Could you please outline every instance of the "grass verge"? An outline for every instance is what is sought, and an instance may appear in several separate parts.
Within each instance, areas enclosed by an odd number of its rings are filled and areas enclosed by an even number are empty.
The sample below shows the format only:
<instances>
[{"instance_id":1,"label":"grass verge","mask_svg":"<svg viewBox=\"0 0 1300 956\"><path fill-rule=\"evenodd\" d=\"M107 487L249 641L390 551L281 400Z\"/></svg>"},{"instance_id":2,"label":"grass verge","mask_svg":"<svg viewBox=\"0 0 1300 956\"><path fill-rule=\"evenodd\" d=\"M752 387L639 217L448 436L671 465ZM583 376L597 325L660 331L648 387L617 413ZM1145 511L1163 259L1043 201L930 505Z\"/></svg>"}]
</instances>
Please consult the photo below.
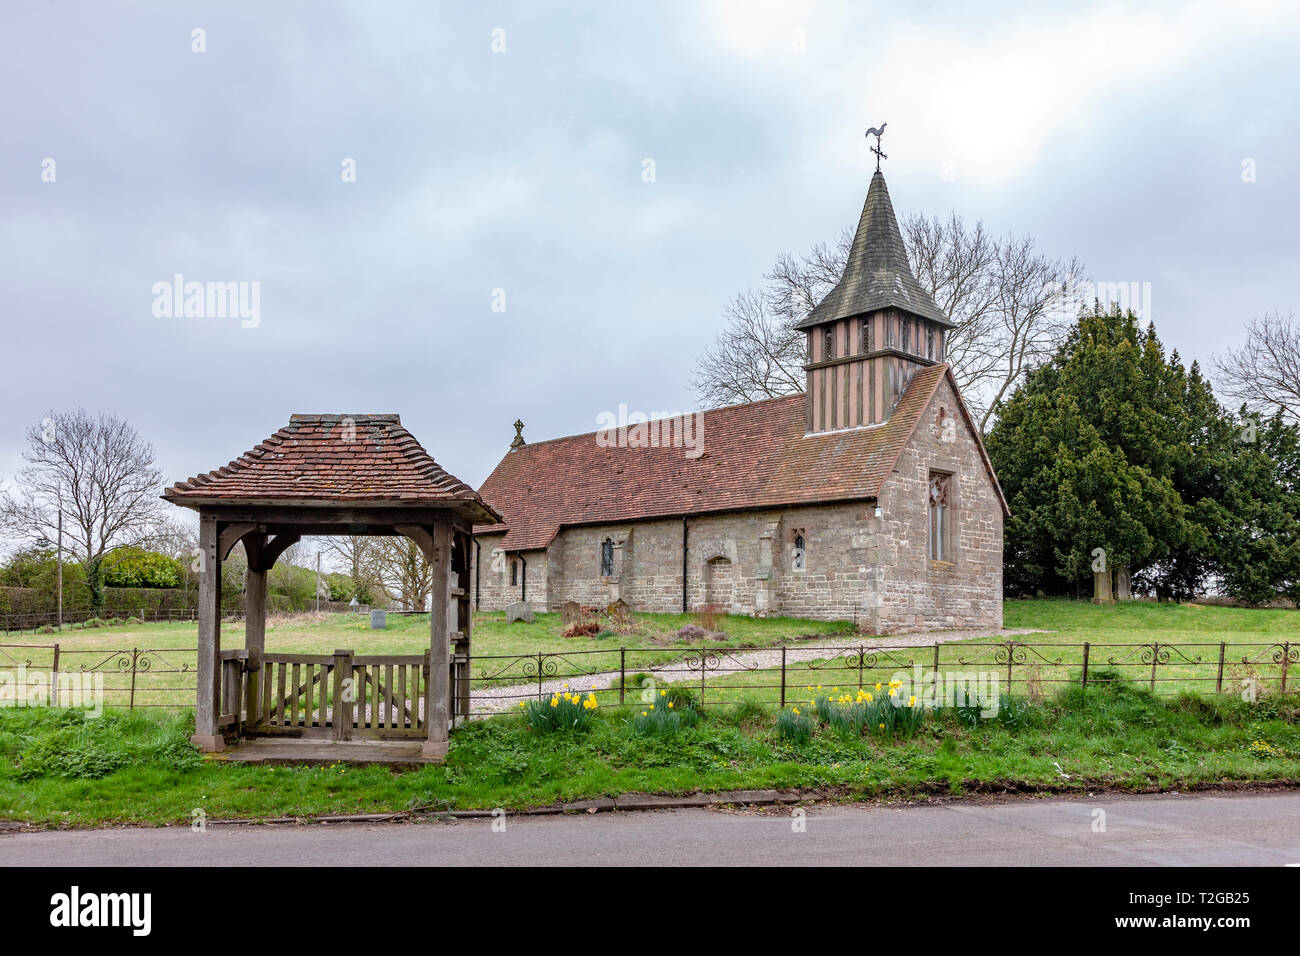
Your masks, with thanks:
<instances>
[{"instance_id":1,"label":"grass verge","mask_svg":"<svg viewBox=\"0 0 1300 956\"><path fill-rule=\"evenodd\" d=\"M255 767L203 762L185 743L193 718L187 713L109 713L95 721L73 711L11 710L0 713L0 817L44 826L185 823L200 808L210 819L398 811L414 807L458 809L531 806L636 791L668 793L773 787L822 789L849 800L975 791L1045 789L1067 792L1098 788L1135 791L1274 781L1300 781L1300 714L1295 697L1268 696L1255 703L1186 694L1165 699L1125 684L1069 689L1032 707L1016 727L994 719L970 726L952 709L932 713L911 737L847 736L817 722L805 740L784 737L771 711L741 704L712 711L672 733L648 733L633 726L637 714L601 707L586 732L537 732L519 714L475 722L456 731L447 764L399 773L380 767Z\"/></svg>"}]
</instances>

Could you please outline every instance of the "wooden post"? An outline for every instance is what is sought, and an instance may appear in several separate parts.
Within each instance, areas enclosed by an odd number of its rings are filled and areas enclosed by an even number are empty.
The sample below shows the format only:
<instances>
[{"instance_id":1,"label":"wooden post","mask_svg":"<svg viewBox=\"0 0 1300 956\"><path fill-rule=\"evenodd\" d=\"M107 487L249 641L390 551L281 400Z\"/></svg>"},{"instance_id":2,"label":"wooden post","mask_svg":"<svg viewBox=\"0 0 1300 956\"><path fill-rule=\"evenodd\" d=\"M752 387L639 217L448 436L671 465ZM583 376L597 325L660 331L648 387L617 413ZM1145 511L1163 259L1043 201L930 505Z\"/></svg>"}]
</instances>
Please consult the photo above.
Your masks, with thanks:
<instances>
[{"instance_id":1,"label":"wooden post","mask_svg":"<svg viewBox=\"0 0 1300 956\"><path fill-rule=\"evenodd\" d=\"M1082 687L1086 689L1088 681L1088 673L1090 654L1090 642L1085 641L1083 645Z\"/></svg>"},{"instance_id":2,"label":"wooden post","mask_svg":"<svg viewBox=\"0 0 1300 956\"><path fill-rule=\"evenodd\" d=\"M248 560L245 585L245 645L248 657L244 664L245 684L244 723L252 727L258 722L259 681L262 669L262 658L265 651L266 596L268 566L265 562L267 536L264 532L248 534L243 539Z\"/></svg>"},{"instance_id":3,"label":"wooden post","mask_svg":"<svg viewBox=\"0 0 1300 956\"><path fill-rule=\"evenodd\" d=\"M785 645L781 646L781 673L780 696L780 708L784 709L786 702L787 664L787 649Z\"/></svg>"},{"instance_id":4,"label":"wooden post","mask_svg":"<svg viewBox=\"0 0 1300 956\"><path fill-rule=\"evenodd\" d=\"M350 649L335 649L334 655L332 718L335 741L346 741L352 739L353 708L357 695L357 691L352 660L354 652Z\"/></svg>"},{"instance_id":5,"label":"wooden post","mask_svg":"<svg viewBox=\"0 0 1300 956\"><path fill-rule=\"evenodd\" d=\"M427 739L421 753L425 758L440 762L445 759L449 748L450 692L450 636L448 627L450 607L450 579L451 525L445 521L440 521L432 527L431 598L430 672L426 690Z\"/></svg>"},{"instance_id":6,"label":"wooden post","mask_svg":"<svg viewBox=\"0 0 1300 956\"><path fill-rule=\"evenodd\" d=\"M221 591L220 584L220 562L218 554L218 522L212 515L201 515L199 541L200 560L198 606L198 637L196 731L190 741L203 752L216 752L224 749L224 740L217 727L221 673L219 668Z\"/></svg>"}]
</instances>

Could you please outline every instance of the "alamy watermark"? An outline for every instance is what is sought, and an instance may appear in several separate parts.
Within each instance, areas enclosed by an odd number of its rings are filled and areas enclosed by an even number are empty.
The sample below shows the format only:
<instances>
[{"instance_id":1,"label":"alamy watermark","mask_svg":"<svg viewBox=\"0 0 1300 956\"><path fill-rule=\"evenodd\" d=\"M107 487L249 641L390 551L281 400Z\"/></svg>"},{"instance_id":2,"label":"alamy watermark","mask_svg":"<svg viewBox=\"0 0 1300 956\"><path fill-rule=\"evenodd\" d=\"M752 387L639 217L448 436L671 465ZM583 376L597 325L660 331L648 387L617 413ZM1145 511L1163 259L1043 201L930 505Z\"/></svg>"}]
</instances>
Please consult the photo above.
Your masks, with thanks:
<instances>
[{"instance_id":1,"label":"alamy watermark","mask_svg":"<svg viewBox=\"0 0 1300 956\"><path fill-rule=\"evenodd\" d=\"M15 670L0 670L0 708L42 708L51 706L85 710L88 717L97 718L104 713L104 674L97 672L53 672L39 669L31 670L25 665L21 665Z\"/></svg>"},{"instance_id":2,"label":"alamy watermark","mask_svg":"<svg viewBox=\"0 0 1300 956\"><path fill-rule=\"evenodd\" d=\"M152 287L153 300L152 313L156 318L240 318L241 328L257 328L260 324L260 281L186 281L182 274L176 273L170 281L155 282Z\"/></svg>"},{"instance_id":3,"label":"alamy watermark","mask_svg":"<svg viewBox=\"0 0 1300 956\"><path fill-rule=\"evenodd\" d=\"M981 717L988 719L997 716L1000 706L1000 677L998 671L977 671L965 672L953 671L925 673L919 664L913 666L911 675L904 671L895 672L890 683L900 690L894 697L895 706L905 706L915 697L915 704L926 708L979 707Z\"/></svg>"},{"instance_id":4,"label":"alamy watermark","mask_svg":"<svg viewBox=\"0 0 1300 956\"><path fill-rule=\"evenodd\" d=\"M629 411L627 404L619 404L617 412L603 411L596 416L597 431L596 436L597 446L605 448L683 448L687 458L695 459L704 454L704 416L702 412L682 413Z\"/></svg>"},{"instance_id":5,"label":"alamy watermark","mask_svg":"<svg viewBox=\"0 0 1300 956\"><path fill-rule=\"evenodd\" d=\"M1049 311L1053 318L1074 320L1082 310L1090 309L1094 302L1100 302L1104 308L1114 303L1123 312L1132 311L1141 321L1154 321L1151 282L1128 281L1108 282L1078 281L1071 280L1064 282L1049 282L1044 289L1045 294L1050 300Z\"/></svg>"}]
</instances>

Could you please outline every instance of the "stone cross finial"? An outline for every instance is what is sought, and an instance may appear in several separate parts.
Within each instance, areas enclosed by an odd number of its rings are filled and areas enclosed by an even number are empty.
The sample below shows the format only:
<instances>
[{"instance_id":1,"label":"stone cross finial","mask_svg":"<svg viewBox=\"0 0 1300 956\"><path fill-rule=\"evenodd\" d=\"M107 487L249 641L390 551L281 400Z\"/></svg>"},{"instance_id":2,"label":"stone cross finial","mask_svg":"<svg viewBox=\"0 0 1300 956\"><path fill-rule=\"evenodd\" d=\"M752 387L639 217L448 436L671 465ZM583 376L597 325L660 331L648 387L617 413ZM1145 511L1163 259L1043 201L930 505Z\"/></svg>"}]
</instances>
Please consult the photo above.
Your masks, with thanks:
<instances>
[{"instance_id":1,"label":"stone cross finial","mask_svg":"<svg viewBox=\"0 0 1300 956\"><path fill-rule=\"evenodd\" d=\"M512 425L516 430L516 434L513 439L510 446L512 448L523 446L526 442L522 435L522 431L524 424L521 420L517 419Z\"/></svg>"},{"instance_id":2,"label":"stone cross finial","mask_svg":"<svg viewBox=\"0 0 1300 956\"><path fill-rule=\"evenodd\" d=\"M876 171L880 172L880 161L888 156L881 151L881 138L888 123L882 123L878 128L874 127L867 130L865 137L876 136L877 142L875 146L871 147L871 151L876 155L877 159Z\"/></svg>"}]
</instances>

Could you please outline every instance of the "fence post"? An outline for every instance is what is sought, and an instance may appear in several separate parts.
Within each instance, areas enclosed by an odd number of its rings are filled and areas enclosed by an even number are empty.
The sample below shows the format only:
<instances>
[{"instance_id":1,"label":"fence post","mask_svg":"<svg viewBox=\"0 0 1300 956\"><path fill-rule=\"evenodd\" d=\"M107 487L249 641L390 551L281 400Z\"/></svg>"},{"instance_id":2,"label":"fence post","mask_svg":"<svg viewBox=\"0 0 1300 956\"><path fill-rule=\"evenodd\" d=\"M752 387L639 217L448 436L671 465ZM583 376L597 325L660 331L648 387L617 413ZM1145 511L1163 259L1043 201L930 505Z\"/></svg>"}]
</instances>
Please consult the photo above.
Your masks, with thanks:
<instances>
[{"instance_id":1,"label":"fence post","mask_svg":"<svg viewBox=\"0 0 1300 956\"><path fill-rule=\"evenodd\" d=\"M349 649L336 649L334 653L333 695L333 708L334 736L335 740L344 741L351 739L352 703L348 698L355 697L355 678L352 671L352 660L353 652ZM344 685L346 679L350 690L345 690Z\"/></svg>"},{"instance_id":2,"label":"fence post","mask_svg":"<svg viewBox=\"0 0 1300 956\"><path fill-rule=\"evenodd\" d=\"M1149 685L1149 691L1154 694L1154 687L1156 676L1156 670L1158 663L1158 655L1159 641L1152 644L1153 655L1152 653L1152 667Z\"/></svg>"},{"instance_id":3,"label":"fence post","mask_svg":"<svg viewBox=\"0 0 1300 956\"><path fill-rule=\"evenodd\" d=\"M1216 694L1222 692L1222 688L1224 672L1226 649L1226 642L1221 642L1218 664L1218 671L1216 685Z\"/></svg>"},{"instance_id":4,"label":"fence post","mask_svg":"<svg viewBox=\"0 0 1300 956\"><path fill-rule=\"evenodd\" d=\"M940 687L939 682L940 654L940 642L936 641L934 645L933 665L935 694L935 699L938 700Z\"/></svg>"},{"instance_id":5,"label":"fence post","mask_svg":"<svg viewBox=\"0 0 1300 956\"><path fill-rule=\"evenodd\" d=\"M1282 651L1282 659L1281 663L1282 667L1281 678L1280 693L1285 694L1287 690L1287 684L1288 670L1290 642L1283 642Z\"/></svg>"},{"instance_id":6,"label":"fence post","mask_svg":"<svg viewBox=\"0 0 1300 956\"><path fill-rule=\"evenodd\" d=\"M783 709L786 703L787 675L787 649L785 645L781 646L781 673L780 696L780 707Z\"/></svg>"},{"instance_id":7,"label":"fence post","mask_svg":"<svg viewBox=\"0 0 1300 956\"><path fill-rule=\"evenodd\" d=\"M707 659L707 651L702 648L700 656L701 677L700 682L700 702L702 708L704 706L705 698L705 686Z\"/></svg>"},{"instance_id":8,"label":"fence post","mask_svg":"<svg viewBox=\"0 0 1300 956\"><path fill-rule=\"evenodd\" d=\"M626 676L626 648L621 646L620 651L619 690L619 703L621 707L625 704Z\"/></svg>"},{"instance_id":9,"label":"fence post","mask_svg":"<svg viewBox=\"0 0 1300 956\"><path fill-rule=\"evenodd\" d=\"M128 710L133 710L136 686L137 667L139 652L139 648L132 648L131 680L129 706ZM218 662L218 667L220 666L220 662Z\"/></svg>"},{"instance_id":10,"label":"fence post","mask_svg":"<svg viewBox=\"0 0 1300 956\"><path fill-rule=\"evenodd\" d=\"M542 699L543 693L543 654L539 652L537 656L537 690L539 703Z\"/></svg>"},{"instance_id":11,"label":"fence post","mask_svg":"<svg viewBox=\"0 0 1300 956\"><path fill-rule=\"evenodd\" d=\"M1088 672L1090 656L1090 642L1085 641L1083 645L1083 655L1082 676L1081 687L1086 689L1088 681Z\"/></svg>"}]
</instances>

